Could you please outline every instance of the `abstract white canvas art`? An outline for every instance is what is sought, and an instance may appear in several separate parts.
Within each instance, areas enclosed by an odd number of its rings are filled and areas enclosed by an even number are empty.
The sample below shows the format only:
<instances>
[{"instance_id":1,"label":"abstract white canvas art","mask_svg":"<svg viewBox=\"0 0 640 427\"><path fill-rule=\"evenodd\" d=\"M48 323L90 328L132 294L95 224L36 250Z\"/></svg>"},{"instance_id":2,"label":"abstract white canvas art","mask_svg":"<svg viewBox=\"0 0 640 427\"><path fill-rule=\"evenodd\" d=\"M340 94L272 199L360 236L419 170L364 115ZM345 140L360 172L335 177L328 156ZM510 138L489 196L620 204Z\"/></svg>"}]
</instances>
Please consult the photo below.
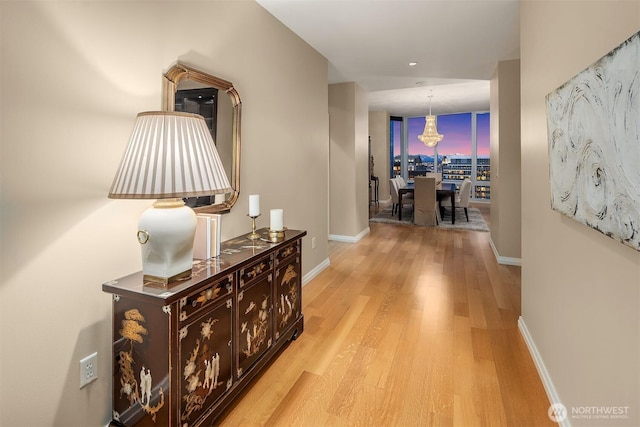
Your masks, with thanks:
<instances>
[{"instance_id":1,"label":"abstract white canvas art","mask_svg":"<svg viewBox=\"0 0 640 427\"><path fill-rule=\"evenodd\" d=\"M640 251L640 33L637 33L547 96L546 101L550 168L551 208L599 231L610 237Z\"/></svg>"}]
</instances>

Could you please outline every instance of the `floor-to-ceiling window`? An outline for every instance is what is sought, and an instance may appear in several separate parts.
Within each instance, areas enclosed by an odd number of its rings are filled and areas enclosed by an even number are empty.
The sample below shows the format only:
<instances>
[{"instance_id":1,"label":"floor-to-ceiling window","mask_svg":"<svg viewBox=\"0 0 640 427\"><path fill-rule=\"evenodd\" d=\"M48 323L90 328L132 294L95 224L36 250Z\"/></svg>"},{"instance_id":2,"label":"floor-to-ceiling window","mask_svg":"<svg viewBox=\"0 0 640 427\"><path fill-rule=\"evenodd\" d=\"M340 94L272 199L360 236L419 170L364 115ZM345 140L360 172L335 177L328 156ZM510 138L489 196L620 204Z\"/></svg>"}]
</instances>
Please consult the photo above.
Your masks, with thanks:
<instances>
[{"instance_id":1,"label":"floor-to-ceiling window","mask_svg":"<svg viewBox=\"0 0 640 427\"><path fill-rule=\"evenodd\" d=\"M476 199L490 199L490 114L488 113L477 114L477 127L476 146L477 155L476 180L474 184L474 195Z\"/></svg>"},{"instance_id":2,"label":"floor-to-ceiling window","mask_svg":"<svg viewBox=\"0 0 640 427\"><path fill-rule=\"evenodd\" d=\"M443 182L448 183L455 183L458 189L465 178L472 178L473 162L473 117L471 113L439 115L437 119L437 125L439 133L445 136L438 145L438 153L441 158L442 166L439 170L443 175Z\"/></svg>"},{"instance_id":3,"label":"floor-to-ceiling window","mask_svg":"<svg viewBox=\"0 0 640 427\"><path fill-rule=\"evenodd\" d=\"M390 118L390 155L389 157L391 160L389 177L394 177L401 174L402 155L403 125L403 121L402 117L392 116Z\"/></svg>"},{"instance_id":4,"label":"floor-to-ceiling window","mask_svg":"<svg viewBox=\"0 0 640 427\"><path fill-rule=\"evenodd\" d=\"M472 198L476 200L489 200L490 194L489 117L489 113L470 113L449 114L436 116L438 132L444 136L436 147L428 147L418 140L417 136L423 132L425 124L425 116L404 119L397 117L392 118L391 124L392 176L401 175L410 179L433 171L442 172L444 183L455 183L458 187L466 177L472 181ZM402 125L406 123L406 133ZM402 137L406 134L406 144Z\"/></svg>"}]
</instances>

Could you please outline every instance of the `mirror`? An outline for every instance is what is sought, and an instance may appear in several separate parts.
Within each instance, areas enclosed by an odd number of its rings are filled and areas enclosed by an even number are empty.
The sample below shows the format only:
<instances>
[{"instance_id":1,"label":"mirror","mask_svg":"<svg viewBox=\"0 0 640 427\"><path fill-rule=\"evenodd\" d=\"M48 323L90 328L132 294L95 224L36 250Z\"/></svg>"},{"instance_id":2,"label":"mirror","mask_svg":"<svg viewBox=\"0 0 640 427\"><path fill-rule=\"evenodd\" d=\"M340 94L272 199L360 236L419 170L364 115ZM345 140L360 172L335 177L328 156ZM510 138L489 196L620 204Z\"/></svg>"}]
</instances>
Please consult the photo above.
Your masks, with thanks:
<instances>
[{"instance_id":1,"label":"mirror","mask_svg":"<svg viewBox=\"0 0 640 427\"><path fill-rule=\"evenodd\" d=\"M224 213L229 212L238 199L240 184L240 128L241 100L232 83L179 63L177 63L164 74L162 107L164 111L184 111L202 115L207 123L231 185L232 191L223 195L211 196L185 199L185 203L199 213Z\"/></svg>"}]
</instances>

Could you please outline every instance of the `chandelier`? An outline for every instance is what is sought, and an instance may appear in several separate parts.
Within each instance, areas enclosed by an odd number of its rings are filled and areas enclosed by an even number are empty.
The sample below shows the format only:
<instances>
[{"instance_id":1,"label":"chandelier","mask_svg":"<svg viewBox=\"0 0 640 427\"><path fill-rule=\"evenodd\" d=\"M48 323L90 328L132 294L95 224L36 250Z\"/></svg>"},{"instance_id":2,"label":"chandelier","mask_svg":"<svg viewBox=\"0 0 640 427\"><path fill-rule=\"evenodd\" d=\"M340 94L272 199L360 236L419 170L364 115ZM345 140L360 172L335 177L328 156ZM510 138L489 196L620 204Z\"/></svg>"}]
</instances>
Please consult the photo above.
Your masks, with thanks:
<instances>
[{"instance_id":1,"label":"chandelier","mask_svg":"<svg viewBox=\"0 0 640 427\"><path fill-rule=\"evenodd\" d=\"M443 139L443 135L439 134L436 127L436 118L431 113L431 99L434 95L429 95L430 100L429 113L426 117L426 122L423 134L418 135L418 139L422 142L429 147L434 147Z\"/></svg>"}]
</instances>

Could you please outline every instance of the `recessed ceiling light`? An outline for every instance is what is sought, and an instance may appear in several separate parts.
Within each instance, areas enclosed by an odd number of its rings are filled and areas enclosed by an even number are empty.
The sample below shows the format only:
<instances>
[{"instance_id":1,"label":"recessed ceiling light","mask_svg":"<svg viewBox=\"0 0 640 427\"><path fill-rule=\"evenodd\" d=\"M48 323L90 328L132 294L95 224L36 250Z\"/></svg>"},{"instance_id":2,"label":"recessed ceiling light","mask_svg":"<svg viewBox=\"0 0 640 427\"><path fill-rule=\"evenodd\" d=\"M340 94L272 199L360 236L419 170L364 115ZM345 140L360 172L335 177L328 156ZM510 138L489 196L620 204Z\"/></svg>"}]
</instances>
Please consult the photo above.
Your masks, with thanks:
<instances>
[{"instance_id":1,"label":"recessed ceiling light","mask_svg":"<svg viewBox=\"0 0 640 427\"><path fill-rule=\"evenodd\" d=\"M417 65L417 62L409 62L408 64L409 66L413 66Z\"/></svg>"}]
</instances>

